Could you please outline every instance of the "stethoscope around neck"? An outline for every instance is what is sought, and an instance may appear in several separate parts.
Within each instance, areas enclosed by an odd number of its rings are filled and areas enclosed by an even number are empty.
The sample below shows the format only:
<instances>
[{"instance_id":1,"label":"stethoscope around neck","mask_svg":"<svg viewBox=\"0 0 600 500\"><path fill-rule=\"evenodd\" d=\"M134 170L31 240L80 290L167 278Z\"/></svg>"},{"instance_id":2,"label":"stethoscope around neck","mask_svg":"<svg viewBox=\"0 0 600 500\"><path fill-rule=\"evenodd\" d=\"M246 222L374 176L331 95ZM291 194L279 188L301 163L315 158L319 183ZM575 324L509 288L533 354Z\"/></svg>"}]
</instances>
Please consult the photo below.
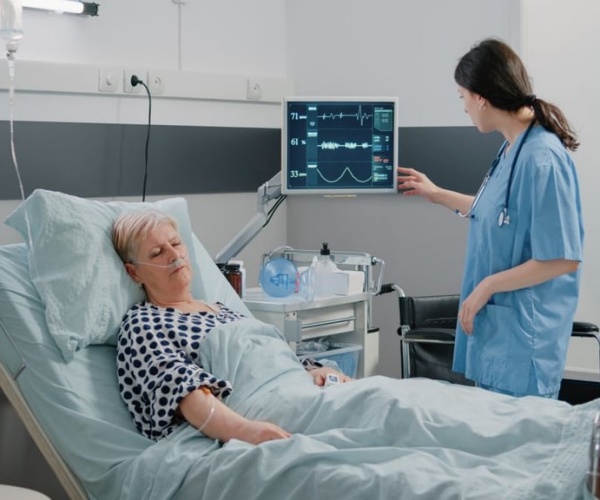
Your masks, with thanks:
<instances>
[{"instance_id":1,"label":"stethoscope around neck","mask_svg":"<svg viewBox=\"0 0 600 500\"><path fill-rule=\"evenodd\" d=\"M510 216L508 213L508 206L512 183L514 168L522 147L526 140L536 120L534 118L527 128L519 144L510 167L508 183L505 198L504 206L499 214L497 223L500 228L510 224ZM482 183L478 190L470 207L466 213L462 213L457 208L455 211L461 218L471 217L473 212L479 201L491 176L499 163L508 145L506 141L492 163Z\"/></svg>"}]
</instances>

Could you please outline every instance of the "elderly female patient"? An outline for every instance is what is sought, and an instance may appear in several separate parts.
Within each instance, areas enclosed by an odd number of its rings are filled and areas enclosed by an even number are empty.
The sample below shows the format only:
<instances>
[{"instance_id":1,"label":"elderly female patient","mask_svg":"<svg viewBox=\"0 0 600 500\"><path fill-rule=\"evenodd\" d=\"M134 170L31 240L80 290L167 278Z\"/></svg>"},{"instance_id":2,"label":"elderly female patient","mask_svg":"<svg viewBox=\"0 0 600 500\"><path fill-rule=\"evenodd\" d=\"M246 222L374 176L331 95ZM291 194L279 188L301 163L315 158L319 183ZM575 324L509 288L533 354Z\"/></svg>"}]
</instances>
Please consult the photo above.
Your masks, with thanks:
<instances>
[{"instance_id":1,"label":"elderly female patient","mask_svg":"<svg viewBox=\"0 0 600 500\"><path fill-rule=\"evenodd\" d=\"M229 381L220 379L206 372L199 363L200 342L218 324L233 322L245 317L220 303L209 304L193 297L191 291L192 274L187 249L179 234L176 220L165 214L151 210L124 214L115 223L113 229L113 243L130 277L145 290L146 300L131 307L124 317L119 331L117 365L120 392L139 431L151 439L157 440L167 435L183 422L188 422L209 437L225 442L233 438L255 444L269 440L286 438L291 435L283 429L269 422L248 420L230 409L220 401L233 390ZM303 364L318 385L323 385L327 373L334 371L310 360L304 360ZM345 381L350 380L342 374L336 372Z\"/></svg>"}]
</instances>

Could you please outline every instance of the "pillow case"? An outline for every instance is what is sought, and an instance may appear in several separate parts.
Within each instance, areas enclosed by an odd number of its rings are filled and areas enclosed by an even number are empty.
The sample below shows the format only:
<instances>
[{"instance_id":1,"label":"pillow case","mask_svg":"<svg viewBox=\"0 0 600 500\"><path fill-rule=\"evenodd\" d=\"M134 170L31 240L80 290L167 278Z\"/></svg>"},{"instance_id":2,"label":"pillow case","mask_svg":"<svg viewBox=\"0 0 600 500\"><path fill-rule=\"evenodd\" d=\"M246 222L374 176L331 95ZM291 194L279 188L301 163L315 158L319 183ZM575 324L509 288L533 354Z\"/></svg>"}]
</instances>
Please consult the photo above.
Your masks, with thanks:
<instances>
[{"instance_id":1,"label":"pillow case","mask_svg":"<svg viewBox=\"0 0 600 500\"><path fill-rule=\"evenodd\" d=\"M182 198L170 198L153 202L104 202L85 199L53 191L37 189L4 221L7 225L17 230L23 237L29 249L29 274L45 306L45 316L49 331L67 362L71 360L75 352L89 344L116 343L116 336L124 313L135 303L143 300L144 294L127 274L120 258L112 245L111 234L113 223L122 212L152 208L167 213L177 220L181 237L191 254L194 246L186 199ZM190 259L193 275L192 292L196 297L203 298L199 269L194 259Z\"/></svg>"}]
</instances>

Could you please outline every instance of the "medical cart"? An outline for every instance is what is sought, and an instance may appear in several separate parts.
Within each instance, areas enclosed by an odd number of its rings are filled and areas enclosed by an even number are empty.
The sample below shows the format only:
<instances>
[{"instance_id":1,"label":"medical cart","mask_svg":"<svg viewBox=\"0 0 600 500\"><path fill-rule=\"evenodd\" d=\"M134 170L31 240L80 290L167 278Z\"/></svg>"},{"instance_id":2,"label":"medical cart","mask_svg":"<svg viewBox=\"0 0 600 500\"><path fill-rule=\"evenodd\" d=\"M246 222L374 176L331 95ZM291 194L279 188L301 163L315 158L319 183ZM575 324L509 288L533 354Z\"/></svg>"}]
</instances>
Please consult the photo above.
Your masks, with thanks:
<instances>
[{"instance_id":1,"label":"medical cart","mask_svg":"<svg viewBox=\"0 0 600 500\"><path fill-rule=\"evenodd\" d=\"M260 288L248 288L244 297L244 302L256 318L274 325L283 333L294 352L299 342L326 337L332 338L341 345L359 346L356 373L358 378L375 374L379 360L379 329L371 327L371 299L380 290L385 262L365 253L331 251L331 256L338 269L364 273L363 287L359 293L318 297L307 301L299 292L280 298L269 296ZM318 250L302 250L284 247L269 254L269 258L282 257L291 260L299 269L309 266ZM373 266L379 266L379 273L376 280L373 276ZM334 357L337 353L335 349L327 352L328 356ZM349 350L340 348L340 354Z\"/></svg>"}]
</instances>

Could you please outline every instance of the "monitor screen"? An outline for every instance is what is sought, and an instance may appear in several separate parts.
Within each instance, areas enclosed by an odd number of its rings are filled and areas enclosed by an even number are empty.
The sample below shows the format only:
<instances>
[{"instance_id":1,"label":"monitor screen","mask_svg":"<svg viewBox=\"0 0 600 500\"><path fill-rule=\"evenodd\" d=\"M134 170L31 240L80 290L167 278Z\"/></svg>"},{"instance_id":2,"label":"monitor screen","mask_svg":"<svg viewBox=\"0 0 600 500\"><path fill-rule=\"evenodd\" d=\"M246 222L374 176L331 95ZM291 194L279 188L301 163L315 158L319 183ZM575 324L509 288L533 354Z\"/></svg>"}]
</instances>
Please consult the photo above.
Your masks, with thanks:
<instances>
[{"instance_id":1,"label":"monitor screen","mask_svg":"<svg viewBox=\"0 0 600 500\"><path fill-rule=\"evenodd\" d=\"M335 195L371 193L397 193L397 154L398 134L397 117L398 99L394 97L291 97L283 99L282 155L282 194L312 194Z\"/></svg>"}]
</instances>

